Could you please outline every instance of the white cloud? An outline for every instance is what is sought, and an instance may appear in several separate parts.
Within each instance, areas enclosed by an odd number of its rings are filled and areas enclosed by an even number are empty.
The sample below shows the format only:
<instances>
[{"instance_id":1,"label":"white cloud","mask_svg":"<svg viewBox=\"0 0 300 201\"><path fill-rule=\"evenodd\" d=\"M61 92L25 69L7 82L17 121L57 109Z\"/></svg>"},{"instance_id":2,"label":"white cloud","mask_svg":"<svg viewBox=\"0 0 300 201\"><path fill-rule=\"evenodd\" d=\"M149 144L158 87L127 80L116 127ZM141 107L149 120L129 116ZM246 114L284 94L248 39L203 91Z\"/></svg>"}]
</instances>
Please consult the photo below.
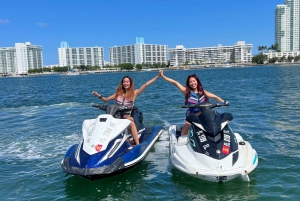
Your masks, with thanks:
<instances>
[{"instance_id":1,"label":"white cloud","mask_svg":"<svg viewBox=\"0 0 300 201\"><path fill-rule=\"evenodd\" d=\"M49 24L42 22L40 22L36 24L39 25L37 26L44 27L48 25Z\"/></svg>"},{"instance_id":2,"label":"white cloud","mask_svg":"<svg viewBox=\"0 0 300 201\"><path fill-rule=\"evenodd\" d=\"M5 20L1 20L0 18L0 23L8 23L10 21L6 19Z\"/></svg>"}]
</instances>

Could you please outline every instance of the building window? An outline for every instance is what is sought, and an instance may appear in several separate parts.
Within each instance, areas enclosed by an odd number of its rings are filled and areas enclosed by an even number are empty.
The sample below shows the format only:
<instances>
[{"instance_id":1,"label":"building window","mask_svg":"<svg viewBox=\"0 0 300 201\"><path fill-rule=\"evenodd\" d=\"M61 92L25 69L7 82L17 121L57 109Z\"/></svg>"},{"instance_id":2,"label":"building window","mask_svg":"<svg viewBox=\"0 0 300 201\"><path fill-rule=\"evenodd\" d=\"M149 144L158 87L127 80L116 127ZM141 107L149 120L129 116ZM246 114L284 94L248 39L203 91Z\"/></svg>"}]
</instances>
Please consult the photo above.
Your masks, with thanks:
<instances>
[{"instance_id":1,"label":"building window","mask_svg":"<svg viewBox=\"0 0 300 201\"><path fill-rule=\"evenodd\" d=\"M151 46L150 45L146 45L146 51L151 51Z\"/></svg>"}]
</instances>

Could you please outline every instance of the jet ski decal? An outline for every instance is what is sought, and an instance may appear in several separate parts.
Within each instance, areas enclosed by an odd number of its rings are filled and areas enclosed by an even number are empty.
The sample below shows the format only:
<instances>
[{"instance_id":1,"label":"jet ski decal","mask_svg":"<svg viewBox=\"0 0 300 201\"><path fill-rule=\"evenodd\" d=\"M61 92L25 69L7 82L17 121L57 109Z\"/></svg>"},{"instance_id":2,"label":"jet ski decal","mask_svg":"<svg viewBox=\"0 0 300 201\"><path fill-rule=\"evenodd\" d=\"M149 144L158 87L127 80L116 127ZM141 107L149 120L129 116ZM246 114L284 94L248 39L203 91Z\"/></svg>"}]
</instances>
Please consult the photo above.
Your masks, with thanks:
<instances>
[{"instance_id":1,"label":"jet ski decal","mask_svg":"<svg viewBox=\"0 0 300 201\"><path fill-rule=\"evenodd\" d=\"M230 152L230 140L231 142L230 138L230 134L228 130L223 130L224 138L224 140L222 148L222 153L228 155Z\"/></svg>"},{"instance_id":2,"label":"jet ski decal","mask_svg":"<svg viewBox=\"0 0 300 201\"><path fill-rule=\"evenodd\" d=\"M196 144L192 137L193 137L193 130L191 127L189 130L189 139L193 147L196 147Z\"/></svg>"},{"instance_id":3,"label":"jet ski decal","mask_svg":"<svg viewBox=\"0 0 300 201\"><path fill-rule=\"evenodd\" d=\"M99 144L95 146L95 150L98 152L100 152L100 151L102 147L103 146Z\"/></svg>"},{"instance_id":4,"label":"jet ski decal","mask_svg":"<svg viewBox=\"0 0 300 201\"><path fill-rule=\"evenodd\" d=\"M223 145L222 149L222 153L226 154L227 156L230 152L230 147L229 147L225 145Z\"/></svg>"}]
</instances>

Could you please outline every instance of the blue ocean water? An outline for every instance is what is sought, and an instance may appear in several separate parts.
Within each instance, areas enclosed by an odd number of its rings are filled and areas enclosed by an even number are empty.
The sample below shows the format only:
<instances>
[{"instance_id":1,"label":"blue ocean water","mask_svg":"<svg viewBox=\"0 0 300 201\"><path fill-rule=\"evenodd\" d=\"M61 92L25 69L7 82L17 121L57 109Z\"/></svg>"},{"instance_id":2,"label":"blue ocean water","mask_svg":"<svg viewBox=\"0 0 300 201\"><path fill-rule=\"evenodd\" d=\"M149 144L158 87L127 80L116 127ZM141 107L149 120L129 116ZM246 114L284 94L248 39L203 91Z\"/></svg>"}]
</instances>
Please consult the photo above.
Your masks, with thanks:
<instances>
[{"instance_id":1,"label":"blue ocean water","mask_svg":"<svg viewBox=\"0 0 300 201\"><path fill-rule=\"evenodd\" d=\"M165 75L178 81L184 85L187 75L195 73L199 76L205 90L213 93L230 102L230 107L217 109L221 112L229 112L233 114L234 118L231 124L232 129L237 132L255 148L258 154L259 162L258 167L249 175L251 182L244 182L239 178L223 184L212 183L192 178L174 168L169 161L168 137L167 130L169 125L184 123L185 109L180 108L184 101L184 97L174 86L160 79L147 88L136 100L136 106L143 111L145 125L163 125L165 129L161 138L154 146L144 161L138 166L126 173L110 178L94 181L88 181L80 177L65 174L60 167L60 163L67 149L81 139L81 126L84 119L94 118L102 112L90 106L101 102L90 93L95 90L102 94L106 97L114 93L116 88L123 76L130 75L134 80L135 88L139 87L158 73L154 71L146 72L92 74L76 76L53 75L49 76L31 76L20 78L0 78L0 170L1 174L0 187L0 197L4 200L186 200L298 200L300 195L299 187L300 183L300 137L299 133L300 127L300 66L269 66L234 68L225 68L164 71Z\"/></svg>"}]
</instances>

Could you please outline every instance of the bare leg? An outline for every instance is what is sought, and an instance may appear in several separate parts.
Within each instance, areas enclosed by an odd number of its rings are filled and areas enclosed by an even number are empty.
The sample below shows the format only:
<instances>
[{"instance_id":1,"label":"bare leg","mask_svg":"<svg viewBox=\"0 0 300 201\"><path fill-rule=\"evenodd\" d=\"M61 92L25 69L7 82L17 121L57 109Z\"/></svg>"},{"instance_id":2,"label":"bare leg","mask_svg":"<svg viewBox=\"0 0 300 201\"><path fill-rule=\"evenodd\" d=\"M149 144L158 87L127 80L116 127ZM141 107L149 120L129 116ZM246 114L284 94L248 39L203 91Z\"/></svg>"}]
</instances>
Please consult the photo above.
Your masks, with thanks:
<instances>
[{"instance_id":1,"label":"bare leg","mask_svg":"<svg viewBox=\"0 0 300 201\"><path fill-rule=\"evenodd\" d=\"M186 121L183 127L181 132L181 136L186 135L187 135L190 128L191 123L190 125L190 123ZM193 115L198 116L202 113L200 112L196 114L191 114Z\"/></svg>"},{"instance_id":2,"label":"bare leg","mask_svg":"<svg viewBox=\"0 0 300 201\"><path fill-rule=\"evenodd\" d=\"M187 135L190 127L190 123L189 122L185 122L184 126L183 127L181 132L181 136L186 135Z\"/></svg>"},{"instance_id":3,"label":"bare leg","mask_svg":"<svg viewBox=\"0 0 300 201\"><path fill-rule=\"evenodd\" d=\"M139 141L137 129L132 117L127 117L127 119L131 120L130 127L131 127L131 131L133 136L133 138L137 146L139 143Z\"/></svg>"},{"instance_id":4,"label":"bare leg","mask_svg":"<svg viewBox=\"0 0 300 201\"><path fill-rule=\"evenodd\" d=\"M137 129L134 122L132 120L131 124L130 124L133 137L136 144L137 146L139 144L139 140L138 136Z\"/></svg>"}]
</instances>

